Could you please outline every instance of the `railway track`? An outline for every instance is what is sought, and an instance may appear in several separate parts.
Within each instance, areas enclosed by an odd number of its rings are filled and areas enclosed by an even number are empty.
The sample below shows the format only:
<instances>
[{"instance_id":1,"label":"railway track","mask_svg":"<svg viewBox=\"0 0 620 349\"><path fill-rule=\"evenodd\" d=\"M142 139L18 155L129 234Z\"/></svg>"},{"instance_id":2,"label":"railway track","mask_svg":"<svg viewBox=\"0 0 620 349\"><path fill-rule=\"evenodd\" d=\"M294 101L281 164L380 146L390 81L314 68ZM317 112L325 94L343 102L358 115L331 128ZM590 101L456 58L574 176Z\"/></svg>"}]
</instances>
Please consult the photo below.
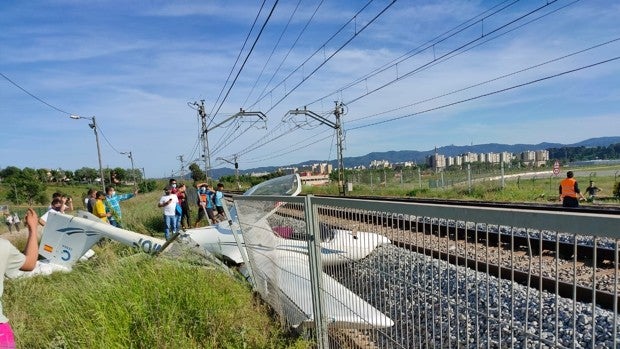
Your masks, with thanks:
<instances>
[{"instance_id":1,"label":"railway track","mask_svg":"<svg viewBox=\"0 0 620 349\"><path fill-rule=\"evenodd\" d=\"M331 208L320 208L319 213L321 222L325 222L327 228L336 228L354 230L379 231L389 237L396 246L477 271L481 271L497 277L584 303L595 303L601 307L611 311L620 311L617 307L620 301L617 285L610 290L592 286L592 278L600 279L599 275L618 268L618 248L597 247L569 242L539 238L530 234L521 235L477 225L473 227L461 226L444 221L440 223L431 219L419 217L408 217L386 214L358 212L344 212ZM595 275L578 277L573 271L573 280L558 276L557 268L554 275L544 275L543 266L556 259L563 260L575 269L595 264L597 268ZM445 201L423 200L424 203L459 205L512 209L524 209L546 211L558 211L557 207ZM514 266L514 254L537 261L537 267L522 269ZM473 248L485 250L480 255L498 255L497 263L476 257L468 256ZM582 208L578 212L613 214L620 214L620 209ZM279 210L287 216L303 219L302 212L286 205ZM387 201L411 202L413 200L387 199ZM362 198L366 200L386 201L386 199Z\"/></svg>"},{"instance_id":2,"label":"railway track","mask_svg":"<svg viewBox=\"0 0 620 349\"><path fill-rule=\"evenodd\" d=\"M543 251L557 251L557 258L572 260L575 255L579 261L590 261L595 255L597 266L604 267L616 259L614 249L602 246L595 247L578 243L576 250L574 242L561 241L539 238L531 234L515 235L504 232L499 227L497 231L481 230L486 233L485 241L493 245L528 246L532 249L532 254L539 254ZM337 210L323 210L319 212L325 216L342 217L362 223L366 223L377 226L386 226L408 231L423 231L442 236L454 236L458 239L471 241L477 238L480 228L476 227L467 227L445 224L438 224L426 221L406 219L402 217L387 214L383 215L375 214L350 214L341 212ZM377 201L405 202L460 206L465 206L508 209L525 209L545 212L565 212L566 208L556 206L544 205L512 204L447 200L414 199L363 197L350 197L346 199ZM620 215L620 207L573 208L572 212L597 214L605 214Z\"/></svg>"}]
</instances>

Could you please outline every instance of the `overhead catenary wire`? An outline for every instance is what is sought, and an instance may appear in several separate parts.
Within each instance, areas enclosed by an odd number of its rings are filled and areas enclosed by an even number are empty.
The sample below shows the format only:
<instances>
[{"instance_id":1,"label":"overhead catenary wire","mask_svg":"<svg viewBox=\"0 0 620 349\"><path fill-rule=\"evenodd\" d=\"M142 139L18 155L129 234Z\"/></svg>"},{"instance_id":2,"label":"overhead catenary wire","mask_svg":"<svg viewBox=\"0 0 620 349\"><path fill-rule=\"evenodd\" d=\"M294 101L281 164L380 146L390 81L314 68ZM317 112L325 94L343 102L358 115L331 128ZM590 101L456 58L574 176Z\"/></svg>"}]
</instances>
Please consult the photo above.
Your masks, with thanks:
<instances>
[{"instance_id":1,"label":"overhead catenary wire","mask_svg":"<svg viewBox=\"0 0 620 349\"><path fill-rule=\"evenodd\" d=\"M332 53L315 68L311 71L309 75L305 77L302 81L297 84L287 93L270 108L267 112L268 113L280 103L289 95L294 91L324 65L339 52L350 43L350 42L367 28L392 6L396 2L393 0L380 11L351 36L349 39ZM354 16L331 37L330 40L339 32L343 30L346 26L357 17ZM371 0L356 14L358 14L372 2ZM263 146L272 142L268 141L263 143ZM320 48L319 51L315 51L310 57L320 51ZM304 64L302 63L296 70L298 70Z\"/></svg>"},{"instance_id":2,"label":"overhead catenary wire","mask_svg":"<svg viewBox=\"0 0 620 349\"><path fill-rule=\"evenodd\" d=\"M281 99L270 108L267 112L268 113L291 93L294 91L326 63L346 46L356 37L361 33L367 28L392 6L396 2L394 0L379 11L379 13L374 15L367 23L358 30L343 44L334 52L328 57L307 76L300 82ZM375 0L371 0L350 19L334 34L330 38L327 42L328 42L347 26L349 24L355 20L360 13ZM311 55L306 61L308 60L318 52L325 48L325 44ZM253 49L255 44L254 44L247 56L244 65ZM234 84L234 81L233 81L226 95L228 95ZM298 70L306 63L304 62L296 69L293 72ZM237 74L235 81L240 74L242 67ZM223 103L225 99L220 104L220 108ZM271 143L269 142L264 142L263 144ZM274 9L277 3L277 1L274 5ZM217 114L219 108L215 113ZM264 29L264 25L261 31ZM267 22L268 18L265 23Z\"/></svg>"},{"instance_id":3,"label":"overhead catenary wire","mask_svg":"<svg viewBox=\"0 0 620 349\"><path fill-rule=\"evenodd\" d=\"M273 153L268 156L256 159L244 160L244 163L256 163L261 162L279 157L299 151L299 150L307 148L312 140L315 144L326 139L332 138L332 140L335 135L331 134L317 140L313 139L324 134L325 133L321 132L307 138L305 142L300 143L297 147L293 148L287 148L281 152L277 153Z\"/></svg>"},{"instance_id":4,"label":"overhead catenary wire","mask_svg":"<svg viewBox=\"0 0 620 349\"><path fill-rule=\"evenodd\" d=\"M242 104L244 107L245 105L252 94L257 85L266 69L268 65L275 53L284 35L288 29L300 5L302 0L298 0L298 1L288 20L286 24L282 30L276 42L273 46L271 53L265 61L262 68L244 101Z\"/></svg>"},{"instance_id":5,"label":"overhead catenary wire","mask_svg":"<svg viewBox=\"0 0 620 349\"><path fill-rule=\"evenodd\" d=\"M309 19L306 22L304 26L298 34L296 38L287 52L283 57L280 63L274 71L271 77L263 89L259 94L259 98L253 104L248 107L253 108L257 104L266 96L265 91L269 86L278 73L285 62L309 26L312 22L317 13L324 1L325 0L321 0L317 5Z\"/></svg>"},{"instance_id":6,"label":"overhead catenary wire","mask_svg":"<svg viewBox=\"0 0 620 349\"><path fill-rule=\"evenodd\" d=\"M238 71L236 75L222 100L219 105L217 109L213 114L213 117L215 117L223 105L235 84L239 76L252 53L255 47L272 15L279 1L280 0L276 0L268 16L262 26L257 36L244 61Z\"/></svg>"},{"instance_id":7,"label":"overhead catenary wire","mask_svg":"<svg viewBox=\"0 0 620 349\"><path fill-rule=\"evenodd\" d=\"M552 5L556 1L551 1L539 6L520 16L500 25L493 29L485 33L481 33L478 37L466 42L451 50L439 56L435 56L429 61L403 74L399 74L393 79L382 84L375 88L368 91L357 97L350 99L346 103L350 105L397 82L401 81L415 74L431 67L450 58L458 52L465 52L466 48L470 47L475 43L482 40L507 28L517 22ZM497 14L515 2L497 10L472 23L467 24L468 22L463 23L464 27L444 38L440 37L438 41L429 42L416 50L416 54L432 48L438 43L456 35L476 24L480 23L482 25L484 19L488 19L489 17ZM382 69L370 76L373 76L390 68L394 68L404 60L399 60ZM486 43L502 35L500 35L486 41ZM561 8L564 8L577 2L573 2ZM317 99L314 102L307 104L310 105L317 102ZM544 18L546 14L536 19ZM533 20L524 24L525 25L532 22ZM512 30L520 28L520 25Z\"/></svg>"},{"instance_id":8,"label":"overhead catenary wire","mask_svg":"<svg viewBox=\"0 0 620 349\"><path fill-rule=\"evenodd\" d=\"M367 29L372 24L397 1L393 0L382 9L358 30L357 30L341 45L321 62L306 76L302 80L296 84L269 108L266 113L268 113L272 110L317 72L322 67L328 62L354 39ZM282 81L284 81L294 73L300 69L304 64L308 62L311 57L312 57L326 47L322 46L316 51ZM330 38L330 40L341 31L357 17L354 16ZM365 9L372 1L372 0L366 4L356 15ZM283 82L276 86L276 87L283 83Z\"/></svg>"},{"instance_id":9,"label":"overhead catenary wire","mask_svg":"<svg viewBox=\"0 0 620 349\"><path fill-rule=\"evenodd\" d=\"M285 78L266 94L265 93L255 102L251 105L253 106L257 104L265 97L274 91L279 86L283 84L290 77L308 62L313 57L327 46L327 44L331 41L352 22L374 1L372 0L368 2L349 19L315 51L285 77ZM327 58L306 77L289 91L288 93L275 103L273 103L267 113L271 112L273 109L310 77L320 68L332 58L341 50L346 46L358 35L365 29L390 7L395 3L391 2L378 14L362 28L349 38L349 39ZM472 25L467 23L473 20L471 19L449 31L448 32L456 30L460 27L464 26L468 27ZM501 5L502 4L495 6L479 15L473 18L479 17ZM513 0L509 5L494 12L496 13L516 2ZM263 145L270 143L271 142L264 142ZM509 1L508 0L502 3L503 4ZM314 102L307 104L308 105L313 104ZM264 138L268 137L266 134Z\"/></svg>"},{"instance_id":10,"label":"overhead catenary wire","mask_svg":"<svg viewBox=\"0 0 620 349\"><path fill-rule=\"evenodd\" d=\"M512 24L517 22L522 19L545 8L555 1L553 1L537 7L518 17L491 30L484 33L479 37L471 41L424 65L412 71L400 76L388 83L351 101L346 102L346 104L352 103L377 91L383 88L401 80L409 76L425 67L429 67L433 64L438 64L449 55L460 51L473 43L496 33ZM502 7L498 8L499 5L487 10L450 30L446 32L448 36L442 39L442 36L436 37L441 41L445 40L451 36L455 35L454 30L457 33L461 32L463 27L469 28L474 24L481 22L484 19L496 14L517 2L513 1L507 4L505 2L501 3ZM560 8L543 15L529 22L542 18L563 8L567 7L579 1L579 0L570 3ZM501 34L491 39L486 40L488 41L503 35ZM317 99L308 105L312 104L318 101ZM427 46L432 47L436 42ZM263 145L270 143L271 142L264 142ZM478 17L482 17L482 19L477 19ZM510 30L515 30L515 28ZM291 90L289 94L293 91Z\"/></svg>"},{"instance_id":11,"label":"overhead catenary wire","mask_svg":"<svg viewBox=\"0 0 620 349\"><path fill-rule=\"evenodd\" d=\"M618 60L619 56L594 63L536 79L526 82L472 97L430 108L417 112L387 119L362 125L347 128L350 131L375 126L427 113L456 105L497 94L505 92L537 83L586 69L591 68ZM526 68L516 72L490 80L493 81L508 76L532 69L536 67L563 59L589 50L616 42L620 40L620 38L616 38L611 40L565 55L531 67ZM263 144L255 143L251 149L247 148L246 154L263 146L271 142L270 141ZM280 155L273 154L266 159L270 159L291 153L288 151ZM287 133L282 133L279 137L283 136ZM302 149L305 147L299 147L298 149ZM484 83L473 85L476 86ZM251 161L244 161L247 163ZM358 119L354 121L360 121Z\"/></svg>"},{"instance_id":12,"label":"overhead catenary wire","mask_svg":"<svg viewBox=\"0 0 620 349\"><path fill-rule=\"evenodd\" d=\"M362 120L408 108L421 104L439 99L462 92L497 81L525 72L553 63L596 49L616 42L620 41L620 37L618 37L599 44L558 57L537 64L490 79L470 85L466 87L454 90L405 105L399 107L365 116L349 120L349 122L356 122Z\"/></svg>"},{"instance_id":13,"label":"overhead catenary wire","mask_svg":"<svg viewBox=\"0 0 620 349\"><path fill-rule=\"evenodd\" d=\"M423 52L430 47L457 35L469 28L474 24L495 15L508 8L520 0L507 0L490 8L468 19L452 28L414 48L387 63L356 79L350 82L330 93L305 104L309 106L343 91L386 71ZM502 7L498 10L496 8L510 1L507 6ZM493 11L490 15L486 13Z\"/></svg>"},{"instance_id":14,"label":"overhead catenary wire","mask_svg":"<svg viewBox=\"0 0 620 349\"><path fill-rule=\"evenodd\" d=\"M209 114L214 116L214 110L218 103L221 97L223 92L226 88L234 70L241 56L253 30L264 7L266 0L263 1L259 10L250 29L238 54L234 64L232 66L225 83L219 93Z\"/></svg>"},{"instance_id":15,"label":"overhead catenary wire","mask_svg":"<svg viewBox=\"0 0 620 349\"><path fill-rule=\"evenodd\" d=\"M463 99L421 111L387 119L367 124L349 128L349 131L378 125L402 119L407 118L434 111L453 106L478 99L505 92L551 79L579 71L615 61L620 59L620 56L616 56L605 60L594 63L547 76L505 88Z\"/></svg>"}]
</instances>

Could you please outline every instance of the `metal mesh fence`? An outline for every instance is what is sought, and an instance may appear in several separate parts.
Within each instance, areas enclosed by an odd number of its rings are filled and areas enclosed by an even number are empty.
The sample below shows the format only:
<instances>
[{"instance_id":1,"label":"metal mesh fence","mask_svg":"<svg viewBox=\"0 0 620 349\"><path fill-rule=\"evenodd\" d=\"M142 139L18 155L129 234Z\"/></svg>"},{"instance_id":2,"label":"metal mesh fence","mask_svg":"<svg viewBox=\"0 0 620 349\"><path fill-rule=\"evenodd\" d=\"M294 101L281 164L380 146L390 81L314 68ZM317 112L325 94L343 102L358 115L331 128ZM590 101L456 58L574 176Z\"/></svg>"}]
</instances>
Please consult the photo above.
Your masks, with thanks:
<instances>
[{"instance_id":1,"label":"metal mesh fence","mask_svg":"<svg viewBox=\"0 0 620 349\"><path fill-rule=\"evenodd\" d=\"M316 340L318 347L349 348L620 348L620 326L618 302L620 295L619 266L620 216L561 212L550 212L306 197L238 197L235 201L252 272L254 287L279 315L284 325L302 329Z\"/></svg>"}]
</instances>

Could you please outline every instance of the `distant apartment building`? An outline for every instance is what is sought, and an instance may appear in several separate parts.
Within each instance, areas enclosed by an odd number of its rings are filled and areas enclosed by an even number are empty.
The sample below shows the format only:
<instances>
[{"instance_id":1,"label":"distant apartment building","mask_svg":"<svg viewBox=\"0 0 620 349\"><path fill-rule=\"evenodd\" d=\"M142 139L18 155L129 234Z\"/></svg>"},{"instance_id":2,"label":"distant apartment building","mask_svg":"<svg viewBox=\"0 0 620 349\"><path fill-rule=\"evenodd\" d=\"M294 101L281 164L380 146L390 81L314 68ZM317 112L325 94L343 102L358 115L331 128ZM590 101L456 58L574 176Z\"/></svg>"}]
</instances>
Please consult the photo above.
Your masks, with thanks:
<instances>
[{"instance_id":1,"label":"distant apartment building","mask_svg":"<svg viewBox=\"0 0 620 349\"><path fill-rule=\"evenodd\" d=\"M446 157L446 165L447 167L454 166L455 164L455 158L450 156L448 157Z\"/></svg>"},{"instance_id":2,"label":"distant apartment building","mask_svg":"<svg viewBox=\"0 0 620 349\"><path fill-rule=\"evenodd\" d=\"M511 153L507 152L504 152L500 153L500 161L504 163L511 163L512 159L513 161L514 155Z\"/></svg>"},{"instance_id":3,"label":"distant apartment building","mask_svg":"<svg viewBox=\"0 0 620 349\"><path fill-rule=\"evenodd\" d=\"M461 156L449 156L447 157L446 158L446 165L447 167L454 166L460 166L463 164L463 160Z\"/></svg>"},{"instance_id":4,"label":"distant apartment building","mask_svg":"<svg viewBox=\"0 0 620 349\"><path fill-rule=\"evenodd\" d=\"M475 153L469 152L454 157L450 156L447 157L441 154L436 153L427 157L427 165L436 171L440 171L447 167L454 166L461 166L464 164L477 162L481 163L496 164L510 164L514 159L518 159L526 165L533 166L544 166L549 160L549 152L546 150L538 150L534 151L525 151L517 155L507 152L496 153L492 152L486 153Z\"/></svg>"},{"instance_id":5,"label":"distant apartment building","mask_svg":"<svg viewBox=\"0 0 620 349\"><path fill-rule=\"evenodd\" d=\"M535 153L535 158L536 164L534 164L538 167L543 166L549 161L549 151L547 150L537 150Z\"/></svg>"},{"instance_id":6,"label":"distant apartment building","mask_svg":"<svg viewBox=\"0 0 620 349\"><path fill-rule=\"evenodd\" d=\"M412 161L407 161L403 162L398 162L393 164L392 167L393 168L409 168L414 167L416 166L416 162Z\"/></svg>"},{"instance_id":7,"label":"distant apartment building","mask_svg":"<svg viewBox=\"0 0 620 349\"><path fill-rule=\"evenodd\" d=\"M329 183L329 175L333 170L333 166L328 163L322 163L316 164L307 165L298 168L294 168L292 173L297 173L300 175L301 181L303 185L310 185L314 186L319 185L323 185ZM291 168L286 168L281 170L288 174Z\"/></svg>"},{"instance_id":8,"label":"distant apartment building","mask_svg":"<svg viewBox=\"0 0 620 349\"><path fill-rule=\"evenodd\" d=\"M390 168L391 166L390 162L386 160L372 160L370 164L370 168L380 169L383 168Z\"/></svg>"},{"instance_id":9,"label":"distant apartment building","mask_svg":"<svg viewBox=\"0 0 620 349\"><path fill-rule=\"evenodd\" d=\"M270 174L270 172L254 172L250 173L250 176L253 177L258 177L265 176Z\"/></svg>"},{"instance_id":10,"label":"distant apartment building","mask_svg":"<svg viewBox=\"0 0 620 349\"><path fill-rule=\"evenodd\" d=\"M463 164L470 163L472 163L478 161L478 155L475 153L468 152L468 153L461 154L460 156L462 160L461 160Z\"/></svg>"},{"instance_id":11,"label":"distant apartment building","mask_svg":"<svg viewBox=\"0 0 620 349\"><path fill-rule=\"evenodd\" d=\"M287 175L297 173L298 171L298 169L294 167L288 167L284 168L280 168L277 170Z\"/></svg>"},{"instance_id":12,"label":"distant apartment building","mask_svg":"<svg viewBox=\"0 0 620 349\"><path fill-rule=\"evenodd\" d=\"M545 165L549 159L549 154L548 150L538 150L534 151L525 151L520 154L520 158L521 162L525 164L525 165L539 167Z\"/></svg>"},{"instance_id":13,"label":"distant apartment building","mask_svg":"<svg viewBox=\"0 0 620 349\"><path fill-rule=\"evenodd\" d=\"M441 171L446 168L446 159L445 155L436 153L435 154L428 157L427 160L427 164L436 172Z\"/></svg>"},{"instance_id":14,"label":"distant apartment building","mask_svg":"<svg viewBox=\"0 0 620 349\"><path fill-rule=\"evenodd\" d=\"M523 151L522 153L521 151L520 158L521 162L527 165L532 165L534 164L536 159L536 155L535 151Z\"/></svg>"},{"instance_id":15,"label":"distant apartment building","mask_svg":"<svg viewBox=\"0 0 620 349\"><path fill-rule=\"evenodd\" d=\"M302 185L308 185L313 186L324 185L329 183L329 176L328 174L324 174L314 175L305 173L301 174L300 172L300 177Z\"/></svg>"},{"instance_id":16,"label":"distant apartment building","mask_svg":"<svg viewBox=\"0 0 620 349\"><path fill-rule=\"evenodd\" d=\"M433 155L427 156L426 160L426 164L436 172L443 171L448 167L455 166L461 167L465 164L478 162L498 165L502 163L506 164L510 164L513 160L518 159L527 166L544 166L549 160L549 152L546 150L538 150L534 151L525 151L518 154L507 152L493 153L495 152L483 153L477 153L469 152L455 156L446 156L435 151ZM401 162L393 164L386 160L373 160L368 167L373 169L415 167L416 163L412 161L410 162ZM365 169L365 166L357 166L353 169Z\"/></svg>"}]
</instances>

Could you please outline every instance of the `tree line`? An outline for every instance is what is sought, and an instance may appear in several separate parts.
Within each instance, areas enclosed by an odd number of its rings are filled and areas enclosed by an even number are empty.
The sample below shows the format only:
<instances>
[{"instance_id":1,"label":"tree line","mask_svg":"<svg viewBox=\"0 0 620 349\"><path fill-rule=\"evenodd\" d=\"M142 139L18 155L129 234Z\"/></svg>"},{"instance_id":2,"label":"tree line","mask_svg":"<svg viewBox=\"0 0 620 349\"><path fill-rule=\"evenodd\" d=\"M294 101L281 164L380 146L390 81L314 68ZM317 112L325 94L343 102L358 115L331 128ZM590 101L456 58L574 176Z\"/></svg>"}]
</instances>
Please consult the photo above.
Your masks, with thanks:
<instances>
[{"instance_id":1,"label":"tree line","mask_svg":"<svg viewBox=\"0 0 620 349\"><path fill-rule=\"evenodd\" d=\"M14 166L10 166L0 170L0 180L5 188L3 198L13 203L21 203L25 202L29 205L48 203L49 198L46 193L47 185L52 183L71 184L92 184L100 181L99 170L85 167L74 171L59 169L38 169L28 168L20 169ZM142 173L138 170L130 170L119 168L105 169L104 173L107 183L111 183L118 184L122 182L142 180Z\"/></svg>"},{"instance_id":2,"label":"tree line","mask_svg":"<svg viewBox=\"0 0 620 349\"><path fill-rule=\"evenodd\" d=\"M552 148L548 149L549 153L549 158L560 160L566 163L577 161L600 160L620 159L620 143L616 143L608 146L586 147L582 146L574 147L570 147Z\"/></svg>"}]
</instances>

